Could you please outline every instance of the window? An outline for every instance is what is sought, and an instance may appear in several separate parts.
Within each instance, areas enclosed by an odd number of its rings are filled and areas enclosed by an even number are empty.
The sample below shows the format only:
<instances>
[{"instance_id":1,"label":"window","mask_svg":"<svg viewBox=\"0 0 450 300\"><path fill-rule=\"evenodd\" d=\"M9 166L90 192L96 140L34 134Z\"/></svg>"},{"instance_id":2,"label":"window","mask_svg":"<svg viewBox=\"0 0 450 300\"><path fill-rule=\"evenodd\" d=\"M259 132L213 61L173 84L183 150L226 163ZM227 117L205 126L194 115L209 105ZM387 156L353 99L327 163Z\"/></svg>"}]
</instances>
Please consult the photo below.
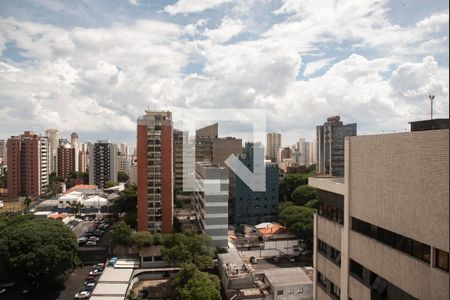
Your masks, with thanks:
<instances>
[{"instance_id":1,"label":"window","mask_svg":"<svg viewBox=\"0 0 450 300\"><path fill-rule=\"evenodd\" d=\"M296 292L292 289L288 291L288 295L291 295L295 293Z\"/></svg>"},{"instance_id":2,"label":"window","mask_svg":"<svg viewBox=\"0 0 450 300\"><path fill-rule=\"evenodd\" d=\"M303 293L303 288L301 288L297 290L297 294L299 294Z\"/></svg>"},{"instance_id":3,"label":"window","mask_svg":"<svg viewBox=\"0 0 450 300\"><path fill-rule=\"evenodd\" d=\"M332 294L334 294L334 295L339 297L340 295L340 288L336 285L332 283L331 285L332 287L331 292L332 290Z\"/></svg>"},{"instance_id":4,"label":"window","mask_svg":"<svg viewBox=\"0 0 450 300\"><path fill-rule=\"evenodd\" d=\"M436 267L446 271L448 272L449 270L449 253L446 252L438 249L435 249L435 265Z\"/></svg>"},{"instance_id":5,"label":"window","mask_svg":"<svg viewBox=\"0 0 450 300\"><path fill-rule=\"evenodd\" d=\"M282 290L278 290L277 293L277 295L283 295L284 293L284 291Z\"/></svg>"},{"instance_id":6,"label":"window","mask_svg":"<svg viewBox=\"0 0 450 300\"><path fill-rule=\"evenodd\" d=\"M358 279L363 280L363 266L351 259L350 260L350 273L355 276L354 277Z\"/></svg>"}]
</instances>

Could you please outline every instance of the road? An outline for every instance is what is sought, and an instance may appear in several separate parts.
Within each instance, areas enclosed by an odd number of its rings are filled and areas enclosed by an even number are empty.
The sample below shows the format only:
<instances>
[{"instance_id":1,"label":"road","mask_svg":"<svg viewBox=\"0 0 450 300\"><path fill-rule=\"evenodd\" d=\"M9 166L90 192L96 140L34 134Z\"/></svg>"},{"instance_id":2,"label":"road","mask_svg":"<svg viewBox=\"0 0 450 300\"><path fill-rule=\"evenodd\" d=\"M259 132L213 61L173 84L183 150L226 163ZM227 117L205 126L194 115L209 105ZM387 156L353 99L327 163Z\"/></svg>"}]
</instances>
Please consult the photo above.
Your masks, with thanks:
<instances>
[{"instance_id":1,"label":"road","mask_svg":"<svg viewBox=\"0 0 450 300\"><path fill-rule=\"evenodd\" d=\"M92 267L93 266L87 266L85 267L76 269L73 273L70 274L65 284L65 289L60 293L58 298L56 299L59 300L73 300L76 293L78 293L81 289L83 285L84 280L88 275Z\"/></svg>"}]
</instances>

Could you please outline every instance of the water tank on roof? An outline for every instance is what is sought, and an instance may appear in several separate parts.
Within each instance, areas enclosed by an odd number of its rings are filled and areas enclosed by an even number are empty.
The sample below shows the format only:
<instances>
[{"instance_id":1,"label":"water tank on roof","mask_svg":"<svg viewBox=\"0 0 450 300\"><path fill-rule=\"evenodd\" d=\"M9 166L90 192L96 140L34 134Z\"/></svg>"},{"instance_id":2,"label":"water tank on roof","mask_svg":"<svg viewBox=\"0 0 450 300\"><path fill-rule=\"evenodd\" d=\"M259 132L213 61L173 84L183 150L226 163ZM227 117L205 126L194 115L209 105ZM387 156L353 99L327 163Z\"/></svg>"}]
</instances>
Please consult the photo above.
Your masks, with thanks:
<instances>
[{"instance_id":1,"label":"water tank on roof","mask_svg":"<svg viewBox=\"0 0 450 300\"><path fill-rule=\"evenodd\" d=\"M332 116L327 118L327 122L339 122L340 120L340 116L338 115L334 116Z\"/></svg>"}]
</instances>

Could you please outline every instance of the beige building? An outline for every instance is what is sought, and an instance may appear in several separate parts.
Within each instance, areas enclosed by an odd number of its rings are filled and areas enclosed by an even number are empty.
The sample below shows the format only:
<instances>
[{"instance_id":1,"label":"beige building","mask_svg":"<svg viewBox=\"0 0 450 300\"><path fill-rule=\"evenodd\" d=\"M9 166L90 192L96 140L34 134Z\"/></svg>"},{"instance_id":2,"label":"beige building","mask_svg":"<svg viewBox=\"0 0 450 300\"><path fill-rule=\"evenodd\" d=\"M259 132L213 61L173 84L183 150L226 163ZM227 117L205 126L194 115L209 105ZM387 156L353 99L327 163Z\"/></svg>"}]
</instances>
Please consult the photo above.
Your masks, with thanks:
<instances>
[{"instance_id":1,"label":"beige building","mask_svg":"<svg viewBox=\"0 0 450 300\"><path fill-rule=\"evenodd\" d=\"M281 147L281 134L273 132L271 133L267 133L266 157L267 159L272 161L273 162L279 162L280 160L279 150Z\"/></svg>"},{"instance_id":2,"label":"beige building","mask_svg":"<svg viewBox=\"0 0 450 300\"><path fill-rule=\"evenodd\" d=\"M447 129L416 131L401 133L350 137L345 139L345 178L317 177L309 179L309 184L317 188L320 207L314 221L314 299L449 299L449 192L448 188L449 172L449 132L447 119ZM434 128L423 124L430 121L412 122L412 128Z\"/></svg>"}]
</instances>

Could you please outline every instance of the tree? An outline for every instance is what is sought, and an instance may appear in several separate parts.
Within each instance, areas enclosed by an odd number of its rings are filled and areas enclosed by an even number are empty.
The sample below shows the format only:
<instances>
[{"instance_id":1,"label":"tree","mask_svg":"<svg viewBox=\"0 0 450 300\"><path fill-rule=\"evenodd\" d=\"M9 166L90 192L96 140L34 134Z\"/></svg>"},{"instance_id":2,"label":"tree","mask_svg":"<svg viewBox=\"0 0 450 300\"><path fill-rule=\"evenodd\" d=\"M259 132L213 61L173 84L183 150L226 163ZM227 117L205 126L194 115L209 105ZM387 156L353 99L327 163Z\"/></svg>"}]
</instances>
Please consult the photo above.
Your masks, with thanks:
<instances>
[{"instance_id":1,"label":"tree","mask_svg":"<svg viewBox=\"0 0 450 300\"><path fill-rule=\"evenodd\" d=\"M8 280L14 281L16 284L29 290L38 292L42 294L47 294L64 287L64 283L68 275L79 262L77 255L77 243L76 238L72 231L61 222L47 219L28 219L16 220L0 231L0 268L4 274L9 277Z\"/></svg>"},{"instance_id":2,"label":"tree","mask_svg":"<svg viewBox=\"0 0 450 300\"><path fill-rule=\"evenodd\" d=\"M131 185L121 192L120 193L118 198L114 200L113 204L110 207L110 211L116 214L116 216L122 213L126 213L124 218L125 222L133 228L136 228L137 222L136 223L137 207L137 189L136 185Z\"/></svg>"},{"instance_id":3,"label":"tree","mask_svg":"<svg viewBox=\"0 0 450 300\"><path fill-rule=\"evenodd\" d=\"M313 164L309 165L309 166L306 171L308 173L315 173L316 171L316 164Z\"/></svg>"},{"instance_id":4,"label":"tree","mask_svg":"<svg viewBox=\"0 0 450 300\"><path fill-rule=\"evenodd\" d=\"M314 199L309 201L303 206L310 208L317 209L319 208L319 201L317 199Z\"/></svg>"},{"instance_id":5,"label":"tree","mask_svg":"<svg viewBox=\"0 0 450 300\"><path fill-rule=\"evenodd\" d=\"M279 220L282 225L285 226L295 234L299 238L303 240L307 246L307 251L312 251L313 239L313 226L314 215L317 210L308 207L292 205L293 206L286 207L279 215Z\"/></svg>"},{"instance_id":6,"label":"tree","mask_svg":"<svg viewBox=\"0 0 450 300\"><path fill-rule=\"evenodd\" d=\"M178 218L174 216L173 219L173 232L177 233L182 232L182 223L179 218Z\"/></svg>"},{"instance_id":7,"label":"tree","mask_svg":"<svg viewBox=\"0 0 450 300\"><path fill-rule=\"evenodd\" d=\"M124 172L119 171L118 174L118 182L123 183L127 182L129 180L129 176Z\"/></svg>"},{"instance_id":8,"label":"tree","mask_svg":"<svg viewBox=\"0 0 450 300\"><path fill-rule=\"evenodd\" d=\"M281 180L279 188L280 196L280 201L293 201L292 197L291 197L293 192L298 186L307 184L308 182L308 177L312 176L312 174L288 174Z\"/></svg>"},{"instance_id":9,"label":"tree","mask_svg":"<svg viewBox=\"0 0 450 300\"><path fill-rule=\"evenodd\" d=\"M220 289L220 281L218 277L214 275L199 271L194 264L185 264L176 276L174 285L176 293L175 299L190 300L221 300Z\"/></svg>"},{"instance_id":10,"label":"tree","mask_svg":"<svg viewBox=\"0 0 450 300\"><path fill-rule=\"evenodd\" d=\"M179 265L185 263L194 263L198 268L203 269L209 268L213 266L213 261L212 259L214 255L212 244L210 237L201 234L197 234L188 230L185 234L177 233L165 236L164 246L162 250L162 254L163 260L172 265Z\"/></svg>"},{"instance_id":11,"label":"tree","mask_svg":"<svg viewBox=\"0 0 450 300\"><path fill-rule=\"evenodd\" d=\"M293 192L291 196L292 201L297 205L301 205L300 206L304 205L309 201L314 199L317 198L317 189L314 188L308 185L301 185L296 188Z\"/></svg>"},{"instance_id":12,"label":"tree","mask_svg":"<svg viewBox=\"0 0 450 300\"><path fill-rule=\"evenodd\" d=\"M1 175L0 176L0 188L7 188L7 171L5 168L5 172Z\"/></svg>"},{"instance_id":13,"label":"tree","mask_svg":"<svg viewBox=\"0 0 450 300\"><path fill-rule=\"evenodd\" d=\"M26 197L23 202L23 206L26 212L30 211L29 210L29 207L32 201L31 198L27 197Z\"/></svg>"},{"instance_id":14,"label":"tree","mask_svg":"<svg viewBox=\"0 0 450 300\"><path fill-rule=\"evenodd\" d=\"M283 201L285 202L280 202L278 206L278 212L280 213L286 208L290 206L294 205L294 203L289 201Z\"/></svg>"},{"instance_id":15,"label":"tree","mask_svg":"<svg viewBox=\"0 0 450 300\"><path fill-rule=\"evenodd\" d=\"M122 245L131 245L133 241L133 230L123 221L118 222L111 231L111 243L115 245L121 244Z\"/></svg>"},{"instance_id":16,"label":"tree","mask_svg":"<svg viewBox=\"0 0 450 300\"><path fill-rule=\"evenodd\" d=\"M81 210L84 206L81 202L73 201L69 203L71 210L71 212L77 216L81 214Z\"/></svg>"},{"instance_id":17,"label":"tree","mask_svg":"<svg viewBox=\"0 0 450 300\"><path fill-rule=\"evenodd\" d=\"M117 183L111 180L109 180L105 183L105 187L108 188L113 187L117 185Z\"/></svg>"}]
</instances>

